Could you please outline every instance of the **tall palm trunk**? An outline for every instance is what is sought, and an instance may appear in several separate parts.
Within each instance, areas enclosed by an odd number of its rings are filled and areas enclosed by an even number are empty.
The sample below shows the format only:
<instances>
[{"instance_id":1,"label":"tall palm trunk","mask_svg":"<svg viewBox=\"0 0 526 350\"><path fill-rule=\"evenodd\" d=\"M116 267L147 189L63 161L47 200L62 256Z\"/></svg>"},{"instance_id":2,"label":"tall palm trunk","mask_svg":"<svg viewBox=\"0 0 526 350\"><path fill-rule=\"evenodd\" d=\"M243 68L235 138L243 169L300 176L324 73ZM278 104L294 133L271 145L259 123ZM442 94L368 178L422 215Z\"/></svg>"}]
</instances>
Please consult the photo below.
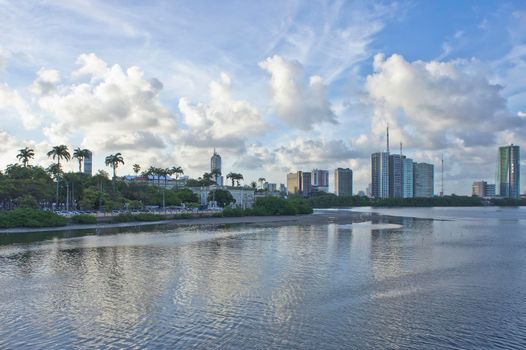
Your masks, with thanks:
<instances>
[{"instance_id":1,"label":"tall palm trunk","mask_svg":"<svg viewBox=\"0 0 526 350\"><path fill-rule=\"evenodd\" d=\"M58 165L57 174L57 178L56 195L56 210L58 210L59 206L59 191L60 173L60 158L58 158L57 165Z\"/></svg>"},{"instance_id":2,"label":"tall palm trunk","mask_svg":"<svg viewBox=\"0 0 526 350\"><path fill-rule=\"evenodd\" d=\"M116 172L116 168L115 163L112 168L113 168L113 172L112 185L114 192L115 190L115 184Z\"/></svg>"}]
</instances>

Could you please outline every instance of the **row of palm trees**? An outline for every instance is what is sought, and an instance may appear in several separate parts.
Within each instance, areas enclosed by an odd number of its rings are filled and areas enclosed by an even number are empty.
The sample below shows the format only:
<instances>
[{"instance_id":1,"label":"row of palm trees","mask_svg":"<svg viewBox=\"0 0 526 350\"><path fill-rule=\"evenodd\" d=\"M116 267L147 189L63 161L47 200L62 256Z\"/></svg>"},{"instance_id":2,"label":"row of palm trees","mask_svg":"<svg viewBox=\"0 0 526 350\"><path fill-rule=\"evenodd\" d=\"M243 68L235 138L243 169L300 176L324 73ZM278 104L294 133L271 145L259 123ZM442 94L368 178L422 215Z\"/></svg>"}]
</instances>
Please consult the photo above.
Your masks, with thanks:
<instances>
[{"instance_id":1,"label":"row of palm trees","mask_svg":"<svg viewBox=\"0 0 526 350\"><path fill-rule=\"evenodd\" d=\"M88 149L76 148L71 156L67 145L56 145L46 155L57 161L56 164L52 164L47 170L57 179L57 200L60 177L62 172L61 161L63 160L67 162L73 158L77 159L79 166L79 172L82 172L82 162L90 157L91 153ZM160 186L160 178L164 178L165 186L166 186L167 177L175 174L176 180L185 173L180 166L176 166L169 168L162 168L150 166L148 169L142 172L142 176L156 176ZM113 185L115 185L116 174L116 170L120 164L125 164L121 152L108 155L105 159L105 165L111 167L113 172ZM20 149L17 155L17 159L22 162L24 167L29 166L29 161L34 158L35 154L34 149L26 147L24 149ZM225 176L232 181L232 187L236 184L240 187L240 181L244 179L243 175L239 173L231 172ZM206 180L210 182L215 182L215 179L222 174L217 168L208 173L204 173L202 179ZM132 169L137 176L142 168L139 164L133 164ZM260 184L266 180L263 177L258 180Z\"/></svg>"}]
</instances>

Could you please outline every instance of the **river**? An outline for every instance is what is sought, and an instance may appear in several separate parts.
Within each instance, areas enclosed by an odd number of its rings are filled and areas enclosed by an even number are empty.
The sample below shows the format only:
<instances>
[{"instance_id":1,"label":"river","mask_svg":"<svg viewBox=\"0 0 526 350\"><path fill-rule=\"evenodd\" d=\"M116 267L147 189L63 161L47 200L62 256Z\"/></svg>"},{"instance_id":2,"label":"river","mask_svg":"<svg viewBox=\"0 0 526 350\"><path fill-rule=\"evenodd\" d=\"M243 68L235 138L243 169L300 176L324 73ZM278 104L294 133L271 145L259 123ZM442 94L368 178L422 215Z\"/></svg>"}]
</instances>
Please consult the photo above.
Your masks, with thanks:
<instances>
[{"instance_id":1,"label":"river","mask_svg":"<svg viewBox=\"0 0 526 350\"><path fill-rule=\"evenodd\" d=\"M359 210L377 213L371 222L318 224L201 226L174 229L148 228L119 230L102 233L88 230L83 232L0 236L0 349L128 348L169 349L199 348L271 349L384 349L524 349L526 345L526 209L464 208L366 209ZM332 211L317 211L316 215L331 215Z\"/></svg>"}]
</instances>

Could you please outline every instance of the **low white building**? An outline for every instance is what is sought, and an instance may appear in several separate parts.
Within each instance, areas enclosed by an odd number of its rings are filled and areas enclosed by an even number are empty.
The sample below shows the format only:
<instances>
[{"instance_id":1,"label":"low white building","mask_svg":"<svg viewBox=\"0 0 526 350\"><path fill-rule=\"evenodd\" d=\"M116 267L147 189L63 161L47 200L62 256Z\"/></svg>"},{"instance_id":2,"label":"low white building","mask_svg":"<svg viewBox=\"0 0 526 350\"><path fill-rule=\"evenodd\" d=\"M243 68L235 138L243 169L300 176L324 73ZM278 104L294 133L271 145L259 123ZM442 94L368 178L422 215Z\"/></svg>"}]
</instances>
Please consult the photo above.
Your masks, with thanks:
<instances>
[{"instance_id":1,"label":"low white building","mask_svg":"<svg viewBox=\"0 0 526 350\"><path fill-rule=\"evenodd\" d=\"M234 206L240 208L244 209L253 207L255 200L255 192L253 188L249 187L238 187L224 186L210 185L212 186L194 187L188 187L192 192L198 195L200 205L209 205L208 198L210 191L217 189L221 189L230 192L232 196L235 200Z\"/></svg>"}]
</instances>

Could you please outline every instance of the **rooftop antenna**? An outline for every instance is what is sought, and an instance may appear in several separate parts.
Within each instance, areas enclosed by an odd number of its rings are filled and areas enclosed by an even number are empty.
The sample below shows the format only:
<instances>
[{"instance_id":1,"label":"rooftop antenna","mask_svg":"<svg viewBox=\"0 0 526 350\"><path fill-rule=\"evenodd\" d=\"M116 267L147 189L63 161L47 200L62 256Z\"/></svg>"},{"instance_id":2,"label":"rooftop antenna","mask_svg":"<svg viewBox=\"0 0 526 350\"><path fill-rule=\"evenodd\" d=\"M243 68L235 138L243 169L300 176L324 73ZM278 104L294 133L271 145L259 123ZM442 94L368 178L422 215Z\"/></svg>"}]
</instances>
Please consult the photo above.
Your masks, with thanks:
<instances>
[{"instance_id":1,"label":"rooftop antenna","mask_svg":"<svg viewBox=\"0 0 526 350\"><path fill-rule=\"evenodd\" d=\"M400 143L400 157L402 157L403 151L402 153L403 149L403 145L401 141Z\"/></svg>"},{"instance_id":2,"label":"rooftop antenna","mask_svg":"<svg viewBox=\"0 0 526 350\"><path fill-rule=\"evenodd\" d=\"M444 159L443 154L442 152L441 161L441 190L440 195L441 197L444 196Z\"/></svg>"},{"instance_id":3,"label":"rooftop antenna","mask_svg":"<svg viewBox=\"0 0 526 350\"><path fill-rule=\"evenodd\" d=\"M388 154L390 150L389 149L389 125L387 122L387 140L386 138L387 144L387 152Z\"/></svg>"}]
</instances>

